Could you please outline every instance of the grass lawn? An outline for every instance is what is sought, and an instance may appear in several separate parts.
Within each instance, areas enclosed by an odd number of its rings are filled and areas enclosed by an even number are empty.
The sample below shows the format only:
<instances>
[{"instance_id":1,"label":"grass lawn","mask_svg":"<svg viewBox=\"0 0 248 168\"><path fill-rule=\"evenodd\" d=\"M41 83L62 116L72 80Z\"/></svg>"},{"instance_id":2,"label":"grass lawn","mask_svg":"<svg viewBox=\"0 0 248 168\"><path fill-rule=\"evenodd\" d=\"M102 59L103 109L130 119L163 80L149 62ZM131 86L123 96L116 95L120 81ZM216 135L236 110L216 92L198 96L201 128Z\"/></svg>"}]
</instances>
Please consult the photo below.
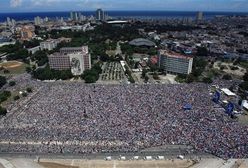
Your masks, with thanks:
<instances>
[{"instance_id":1,"label":"grass lawn","mask_svg":"<svg viewBox=\"0 0 248 168\"><path fill-rule=\"evenodd\" d=\"M0 75L6 76L13 75L21 74L25 72L26 70L26 68L28 65L22 62L14 61L10 61L6 62L0 63L0 67L2 67L8 70L10 72L8 73L4 73L4 71L2 70L0 71Z\"/></svg>"},{"instance_id":2,"label":"grass lawn","mask_svg":"<svg viewBox=\"0 0 248 168\"><path fill-rule=\"evenodd\" d=\"M56 163L42 162L39 163L39 164L46 168L80 168L77 166L69 166Z\"/></svg>"}]
</instances>

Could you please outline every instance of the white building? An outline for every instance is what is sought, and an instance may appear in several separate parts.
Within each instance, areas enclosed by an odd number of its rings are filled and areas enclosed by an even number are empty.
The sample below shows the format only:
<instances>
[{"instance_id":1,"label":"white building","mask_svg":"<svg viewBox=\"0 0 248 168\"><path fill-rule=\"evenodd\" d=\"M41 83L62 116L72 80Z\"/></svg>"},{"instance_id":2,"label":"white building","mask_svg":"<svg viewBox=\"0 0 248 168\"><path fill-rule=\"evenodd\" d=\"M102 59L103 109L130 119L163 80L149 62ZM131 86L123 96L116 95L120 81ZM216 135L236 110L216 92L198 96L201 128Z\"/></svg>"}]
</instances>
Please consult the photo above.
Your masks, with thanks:
<instances>
[{"instance_id":1,"label":"white building","mask_svg":"<svg viewBox=\"0 0 248 168\"><path fill-rule=\"evenodd\" d=\"M43 23L43 19L38 16L34 18L34 21L35 25L41 25Z\"/></svg>"},{"instance_id":2,"label":"white building","mask_svg":"<svg viewBox=\"0 0 248 168\"><path fill-rule=\"evenodd\" d=\"M80 47L72 47L62 48L60 49L60 53L56 53L48 56L50 68L52 69L59 70L66 70L70 69L73 75L77 76L83 74L84 71L88 69L91 69L91 58L90 54L88 50L88 46L84 46Z\"/></svg>"},{"instance_id":3,"label":"white building","mask_svg":"<svg viewBox=\"0 0 248 168\"><path fill-rule=\"evenodd\" d=\"M37 47L30 48L28 49L29 53L33 54L38 51L40 50L40 46L35 46Z\"/></svg>"},{"instance_id":4,"label":"white building","mask_svg":"<svg viewBox=\"0 0 248 168\"><path fill-rule=\"evenodd\" d=\"M41 50L49 50L50 51L56 48L59 42L60 41L56 40L51 39L40 43L40 46Z\"/></svg>"},{"instance_id":5,"label":"white building","mask_svg":"<svg viewBox=\"0 0 248 168\"><path fill-rule=\"evenodd\" d=\"M190 74L192 71L193 62L193 58L189 56L187 56L177 53L165 50L160 50L159 53L159 67L168 73L179 74Z\"/></svg>"}]
</instances>

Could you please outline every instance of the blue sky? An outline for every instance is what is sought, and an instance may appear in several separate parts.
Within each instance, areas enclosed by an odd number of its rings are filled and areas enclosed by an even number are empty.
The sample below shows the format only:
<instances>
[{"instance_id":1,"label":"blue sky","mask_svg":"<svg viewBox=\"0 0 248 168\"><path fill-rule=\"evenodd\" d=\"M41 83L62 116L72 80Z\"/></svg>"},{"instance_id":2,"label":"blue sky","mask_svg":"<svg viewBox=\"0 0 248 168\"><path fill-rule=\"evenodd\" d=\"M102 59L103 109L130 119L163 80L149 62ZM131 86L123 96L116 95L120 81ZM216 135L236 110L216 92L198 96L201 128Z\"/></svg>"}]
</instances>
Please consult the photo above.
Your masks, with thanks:
<instances>
[{"instance_id":1,"label":"blue sky","mask_svg":"<svg viewBox=\"0 0 248 168\"><path fill-rule=\"evenodd\" d=\"M0 0L0 12L33 12L38 11L36 12L45 11L67 11L76 10L85 11L94 10L97 8L102 8L105 10L155 10L164 11L168 10L177 11L237 11L248 12L248 0Z\"/></svg>"}]
</instances>

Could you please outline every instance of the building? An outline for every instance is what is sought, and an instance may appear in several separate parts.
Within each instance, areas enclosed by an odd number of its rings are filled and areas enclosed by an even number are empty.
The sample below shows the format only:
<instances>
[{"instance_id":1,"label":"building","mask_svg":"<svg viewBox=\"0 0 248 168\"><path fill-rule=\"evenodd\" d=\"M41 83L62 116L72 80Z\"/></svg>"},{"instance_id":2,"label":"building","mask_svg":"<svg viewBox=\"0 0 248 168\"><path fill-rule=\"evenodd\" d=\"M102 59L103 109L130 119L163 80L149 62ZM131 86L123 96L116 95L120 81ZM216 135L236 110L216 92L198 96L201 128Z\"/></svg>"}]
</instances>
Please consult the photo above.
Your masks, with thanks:
<instances>
[{"instance_id":1,"label":"building","mask_svg":"<svg viewBox=\"0 0 248 168\"><path fill-rule=\"evenodd\" d=\"M56 48L59 42L58 40L50 39L45 41L40 43L40 46L41 50L49 50L50 51Z\"/></svg>"},{"instance_id":2,"label":"building","mask_svg":"<svg viewBox=\"0 0 248 168\"><path fill-rule=\"evenodd\" d=\"M27 40L27 41L32 39L35 34L34 33L34 28L33 27L25 26L23 27L22 27L20 31L21 39L22 40Z\"/></svg>"},{"instance_id":3,"label":"building","mask_svg":"<svg viewBox=\"0 0 248 168\"><path fill-rule=\"evenodd\" d=\"M71 65L70 67L70 59L68 55L64 55L59 53L55 53L48 56L49 61L49 65L51 69L60 70L66 70L70 69Z\"/></svg>"},{"instance_id":4,"label":"building","mask_svg":"<svg viewBox=\"0 0 248 168\"><path fill-rule=\"evenodd\" d=\"M37 24L37 26L42 24L43 23L43 19L38 16L34 18L34 22L36 26Z\"/></svg>"},{"instance_id":5,"label":"building","mask_svg":"<svg viewBox=\"0 0 248 168\"><path fill-rule=\"evenodd\" d=\"M142 38L138 38L136 39L135 39L129 42L129 44L134 46L141 47L154 47L157 45L155 43L147 39Z\"/></svg>"},{"instance_id":6,"label":"building","mask_svg":"<svg viewBox=\"0 0 248 168\"><path fill-rule=\"evenodd\" d=\"M71 69L72 74L76 76L79 75L80 75L87 69L91 69L91 57L88 50L88 46L84 46L80 47L73 47L61 48L59 53L56 53L48 56L50 68L52 69L59 70L64 70Z\"/></svg>"},{"instance_id":7,"label":"building","mask_svg":"<svg viewBox=\"0 0 248 168\"><path fill-rule=\"evenodd\" d=\"M70 12L70 19L74 21L79 21L80 20L82 15L81 12Z\"/></svg>"},{"instance_id":8,"label":"building","mask_svg":"<svg viewBox=\"0 0 248 168\"><path fill-rule=\"evenodd\" d=\"M192 71L193 62L193 58L189 56L184 55L177 53L165 50L160 50L159 53L159 67L164 70L164 71L168 73L179 74L190 74Z\"/></svg>"},{"instance_id":9,"label":"building","mask_svg":"<svg viewBox=\"0 0 248 168\"><path fill-rule=\"evenodd\" d=\"M203 12L198 12L196 18L197 21L203 21Z\"/></svg>"},{"instance_id":10,"label":"building","mask_svg":"<svg viewBox=\"0 0 248 168\"><path fill-rule=\"evenodd\" d=\"M105 19L105 12L101 9L97 9L96 14L96 20L100 21L104 21Z\"/></svg>"},{"instance_id":11,"label":"building","mask_svg":"<svg viewBox=\"0 0 248 168\"><path fill-rule=\"evenodd\" d=\"M40 46L35 46L37 47L29 48L27 49L29 53L33 54L38 51L40 50Z\"/></svg>"}]
</instances>

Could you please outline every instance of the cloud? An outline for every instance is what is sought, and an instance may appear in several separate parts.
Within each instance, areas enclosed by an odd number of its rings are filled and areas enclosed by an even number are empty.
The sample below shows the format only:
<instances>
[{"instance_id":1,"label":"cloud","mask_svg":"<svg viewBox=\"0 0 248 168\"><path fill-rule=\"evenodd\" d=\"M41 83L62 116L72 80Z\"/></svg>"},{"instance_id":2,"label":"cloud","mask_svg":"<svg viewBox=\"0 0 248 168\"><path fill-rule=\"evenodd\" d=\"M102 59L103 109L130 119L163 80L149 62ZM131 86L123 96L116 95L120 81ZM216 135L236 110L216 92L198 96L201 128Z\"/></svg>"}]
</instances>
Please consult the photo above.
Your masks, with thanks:
<instances>
[{"instance_id":1,"label":"cloud","mask_svg":"<svg viewBox=\"0 0 248 168\"><path fill-rule=\"evenodd\" d=\"M31 4L34 6L50 6L55 4L53 3L60 3L63 1L61 0L31 0Z\"/></svg>"},{"instance_id":2,"label":"cloud","mask_svg":"<svg viewBox=\"0 0 248 168\"><path fill-rule=\"evenodd\" d=\"M18 7L22 5L22 0L12 0L10 1L10 5L13 9L14 8Z\"/></svg>"}]
</instances>

